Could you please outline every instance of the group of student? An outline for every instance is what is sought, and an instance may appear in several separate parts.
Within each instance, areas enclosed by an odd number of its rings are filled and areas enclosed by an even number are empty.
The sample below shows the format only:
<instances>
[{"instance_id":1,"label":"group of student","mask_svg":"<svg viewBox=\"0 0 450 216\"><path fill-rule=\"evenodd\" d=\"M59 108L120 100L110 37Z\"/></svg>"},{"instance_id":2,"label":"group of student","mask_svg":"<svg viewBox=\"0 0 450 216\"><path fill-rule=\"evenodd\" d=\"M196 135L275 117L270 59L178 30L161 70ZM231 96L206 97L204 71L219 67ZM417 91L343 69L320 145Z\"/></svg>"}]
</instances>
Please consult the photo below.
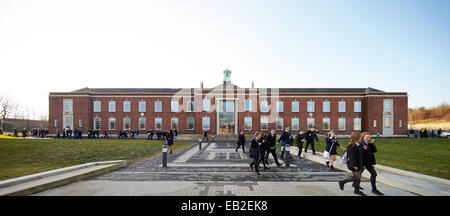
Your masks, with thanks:
<instances>
[{"instance_id":1,"label":"group of student","mask_svg":"<svg viewBox=\"0 0 450 216\"><path fill-rule=\"evenodd\" d=\"M172 129L168 131L159 131L161 130L156 131L157 140L166 140L170 134L174 136L178 136L178 131L177 129L173 130ZM148 130L147 133L147 139L153 140L154 133L153 130Z\"/></svg>"},{"instance_id":2,"label":"group of student","mask_svg":"<svg viewBox=\"0 0 450 216\"><path fill-rule=\"evenodd\" d=\"M360 191L364 189L360 186L361 176L364 170L368 170L371 175L370 180L372 188L372 193L379 195L384 195L376 187L376 178L377 174L374 167L376 162L374 154L377 150L371 135L367 132L361 133L356 131L351 133L351 139L347 149L341 146L337 140L335 132L330 131L325 139L326 145L325 150L329 155L329 160L325 163L332 171L334 168L334 163L337 158L337 148L339 147L346 152L347 156L343 159L347 164L347 168L352 172L352 176L344 180L338 182L340 189L343 190L344 186L347 182L353 182L354 193L360 195L366 195ZM267 170L268 158L270 153L278 167L282 166L277 157L276 149L277 139L276 131L273 128L267 136L264 131L257 131L251 141L250 148L250 156L252 159L250 166L251 170L255 170L257 175L259 175L260 164L262 161L265 170ZM300 131L295 137L295 141L298 147L298 156L300 159L305 140L307 143L304 150L305 154L310 144L313 153L315 156L314 141L318 141L318 132L314 127L306 131ZM280 157L283 158L286 151L286 147L294 145L294 139L288 126L283 132L278 140L282 149ZM245 138L244 131L241 131L238 137L236 152L241 146L245 154Z\"/></svg>"}]
</instances>

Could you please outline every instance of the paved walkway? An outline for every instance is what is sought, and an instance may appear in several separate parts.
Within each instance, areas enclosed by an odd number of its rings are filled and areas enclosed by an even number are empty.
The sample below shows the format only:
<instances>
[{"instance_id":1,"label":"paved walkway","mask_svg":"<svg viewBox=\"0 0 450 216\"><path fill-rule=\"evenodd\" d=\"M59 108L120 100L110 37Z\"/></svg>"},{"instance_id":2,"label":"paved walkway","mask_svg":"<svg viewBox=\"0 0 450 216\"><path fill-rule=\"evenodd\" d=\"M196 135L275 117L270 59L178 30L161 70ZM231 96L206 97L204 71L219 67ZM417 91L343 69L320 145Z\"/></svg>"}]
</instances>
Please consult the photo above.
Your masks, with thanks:
<instances>
[{"instance_id":1,"label":"paved walkway","mask_svg":"<svg viewBox=\"0 0 450 216\"><path fill-rule=\"evenodd\" d=\"M340 195L345 196L354 194L351 185L347 184L344 192L339 189L337 182L347 177L345 172L337 170L330 171L326 166L308 160L295 158L290 168L284 167L280 168L276 167L271 157L268 171L261 170L261 175L257 175L250 170L249 163L251 159L240 149L238 153L234 151L236 146L235 142L219 141L215 143L203 143L203 149L199 150L197 145L180 150L169 156L167 169L162 167L161 157L157 157L122 168L115 171L45 191L34 195L163 195L167 196L176 195L181 196L196 195L255 195L259 196L270 195ZM381 184L378 189L388 195L413 195L413 194ZM366 195L372 195L370 184L365 178L361 186L366 189Z\"/></svg>"}]
</instances>

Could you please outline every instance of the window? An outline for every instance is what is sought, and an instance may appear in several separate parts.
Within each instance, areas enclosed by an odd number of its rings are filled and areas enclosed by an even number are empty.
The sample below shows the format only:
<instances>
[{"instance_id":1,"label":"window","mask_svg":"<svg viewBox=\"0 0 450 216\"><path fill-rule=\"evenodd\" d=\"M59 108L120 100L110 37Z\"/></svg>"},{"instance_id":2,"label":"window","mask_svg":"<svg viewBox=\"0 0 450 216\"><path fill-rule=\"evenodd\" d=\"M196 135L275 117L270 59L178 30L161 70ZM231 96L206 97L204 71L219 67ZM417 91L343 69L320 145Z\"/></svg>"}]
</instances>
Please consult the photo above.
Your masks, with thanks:
<instances>
[{"instance_id":1,"label":"window","mask_svg":"<svg viewBox=\"0 0 450 216\"><path fill-rule=\"evenodd\" d=\"M330 118L323 118L323 125L322 123L323 130L330 130Z\"/></svg>"},{"instance_id":2,"label":"window","mask_svg":"<svg viewBox=\"0 0 450 216\"><path fill-rule=\"evenodd\" d=\"M402 120L399 120L399 128L402 128Z\"/></svg>"},{"instance_id":3,"label":"window","mask_svg":"<svg viewBox=\"0 0 450 216\"><path fill-rule=\"evenodd\" d=\"M57 128L58 126L58 120L54 120L54 127Z\"/></svg>"},{"instance_id":4,"label":"window","mask_svg":"<svg viewBox=\"0 0 450 216\"><path fill-rule=\"evenodd\" d=\"M126 130L130 130L131 124L131 119L127 117L123 118L123 129Z\"/></svg>"},{"instance_id":5,"label":"window","mask_svg":"<svg viewBox=\"0 0 450 216\"><path fill-rule=\"evenodd\" d=\"M202 117L202 129L205 130L209 130L210 128L210 117Z\"/></svg>"},{"instance_id":6,"label":"window","mask_svg":"<svg viewBox=\"0 0 450 216\"><path fill-rule=\"evenodd\" d=\"M171 129L174 130L178 129L178 118L171 118Z\"/></svg>"},{"instance_id":7,"label":"window","mask_svg":"<svg viewBox=\"0 0 450 216\"><path fill-rule=\"evenodd\" d=\"M354 130L357 131L361 131L361 118L354 118Z\"/></svg>"},{"instance_id":8,"label":"window","mask_svg":"<svg viewBox=\"0 0 450 216\"><path fill-rule=\"evenodd\" d=\"M276 104L276 111L279 112L283 112L284 108L284 105L283 101L277 101Z\"/></svg>"},{"instance_id":9,"label":"window","mask_svg":"<svg viewBox=\"0 0 450 216\"><path fill-rule=\"evenodd\" d=\"M110 112L116 112L116 102L114 101L109 101L108 106L109 113Z\"/></svg>"},{"instance_id":10,"label":"window","mask_svg":"<svg viewBox=\"0 0 450 216\"><path fill-rule=\"evenodd\" d=\"M245 117L244 120L244 130L252 130L252 117Z\"/></svg>"},{"instance_id":11,"label":"window","mask_svg":"<svg viewBox=\"0 0 450 216\"><path fill-rule=\"evenodd\" d=\"M195 128L195 119L193 117L189 117L188 119L187 117L187 130L194 130Z\"/></svg>"},{"instance_id":12,"label":"window","mask_svg":"<svg viewBox=\"0 0 450 216\"><path fill-rule=\"evenodd\" d=\"M202 104L202 111L210 111L210 100L208 99L203 99Z\"/></svg>"},{"instance_id":13,"label":"window","mask_svg":"<svg viewBox=\"0 0 450 216\"><path fill-rule=\"evenodd\" d=\"M70 127L68 128L73 128L73 116L71 115L63 115L63 127L65 128Z\"/></svg>"},{"instance_id":14,"label":"window","mask_svg":"<svg viewBox=\"0 0 450 216\"><path fill-rule=\"evenodd\" d=\"M375 125L372 127L376 128L377 126L377 121L375 119L373 124Z\"/></svg>"},{"instance_id":15,"label":"window","mask_svg":"<svg viewBox=\"0 0 450 216\"><path fill-rule=\"evenodd\" d=\"M307 128L311 128L315 127L315 119L313 118L307 118Z\"/></svg>"},{"instance_id":16,"label":"window","mask_svg":"<svg viewBox=\"0 0 450 216\"><path fill-rule=\"evenodd\" d=\"M261 117L260 122L260 129L263 130L268 130L268 118L266 117Z\"/></svg>"},{"instance_id":17,"label":"window","mask_svg":"<svg viewBox=\"0 0 450 216\"><path fill-rule=\"evenodd\" d=\"M108 120L108 124L109 130L116 130L116 119L114 118L109 118Z\"/></svg>"},{"instance_id":18,"label":"window","mask_svg":"<svg viewBox=\"0 0 450 216\"><path fill-rule=\"evenodd\" d=\"M276 129L279 130L283 130L284 129L283 126L283 118L277 118L276 121Z\"/></svg>"},{"instance_id":19,"label":"window","mask_svg":"<svg viewBox=\"0 0 450 216\"><path fill-rule=\"evenodd\" d=\"M178 108L179 102L177 101L171 101L171 112L178 112Z\"/></svg>"},{"instance_id":20,"label":"window","mask_svg":"<svg viewBox=\"0 0 450 216\"><path fill-rule=\"evenodd\" d=\"M138 106L139 112L146 112L146 101L139 101L139 108Z\"/></svg>"},{"instance_id":21,"label":"window","mask_svg":"<svg viewBox=\"0 0 450 216\"><path fill-rule=\"evenodd\" d=\"M145 130L146 128L146 118L142 117L143 118L139 118L139 130Z\"/></svg>"},{"instance_id":22,"label":"window","mask_svg":"<svg viewBox=\"0 0 450 216\"><path fill-rule=\"evenodd\" d=\"M392 100L384 100L384 112L393 112L392 106L393 102Z\"/></svg>"},{"instance_id":23,"label":"window","mask_svg":"<svg viewBox=\"0 0 450 216\"><path fill-rule=\"evenodd\" d=\"M101 130L101 118L97 117L95 117L94 120L94 130Z\"/></svg>"},{"instance_id":24,"label":"window","mask_svg":"<svg viewBox=\"0 0 450 216\"><path fill-rule=\"evenodd\" d=\"M155 130L162 130L162 118L155 118Z\"/></svg>"},{"instance_id":25,"label":"window","mask_svg":"<svg viewBox=\"0 0 450 216\"><path fill-rule=\"evenodd\" d=\"M344 118L339 118L338 121L338 130L343 131L347 130L346 129L346 124L345 126L346 122L346 119Z\"/></svg>"},{"instance_id":26,"label":"window","mask_svg":"<svg viewBox=\"0 0 450 216\"><path fill-rule=\"evenodd\" d=\"M155 112L162 112L162 101L155 101Z\"/></svg>"},{"instance_id":27,"label":"window","mask_svg":"<svg viewBox=\"0 0 450 216\"><path fill-rule=\"evenodd\" d=\"M123 104L123 112L130 112L131 110L131 102L129 101L124 101Z\"/></svg>"},{"instance_id":28,"label":"window","mask_svg":"<svg viewBox=\"0 0 450 216\"><path fill-rule=\"evenodd\" d=\"M291 124L292 130L299 130L299 118L292 118L291 120Z\"/></svg>"},{"instance_id":29,"label":"window","mask_svg":"<svg viewBox=\"0 0 450 216\"><path fill-rule=\"evenodd\" d=\"M338 112L346 112L346 102L344 101L339 101L338 104Z\"/></svg>"},{"instance_id":30,"label":"window","mask_svg":"<svg viewBox=\"0 0 450 216\"><path fill-rule=\"evenodd\" d=\"M79 119L79 122L78 127L80 127L81 129L82 125L82 119Z\"/></svg>"},{"instance_id":31,"label":"window","mask_svg":"<svg viewBox=\"0 0 450 216\"><path fill-rule=\"evenodd\" d=\"M263 112L268 112L268 101L264 100L265 101L261 101L260 104L260 111Z\"/></svg>"},{"instance_id":32,"label":"window","mask_svg":"<svg viewBox=\"0 0 450 216\"><path fill-rule=\"evenodd\" d=\"M315 102L313 101L308 101L307 104L307 112L314 112L315 110Z\"/></svg>"},{"instance_id":33,"label":"window","mask_svg":"<svg viewBox=\"0 0 450 216\"><path fill-rule=\"evenodd\" d=\"M252 100L250 99L246 99L244 103L244 111L251 111L252 109Z\"/></svg>"},{"instance_id":34,"label":"window","mask_svg":"<svg viewBox=\"0 0 450 216\"><path fill-rule=\"evenodd\" d=\"M292 112L299 112L299 102L297 101L293 101L292 104Z\"/></svg>"},{"instance_id":35,"label":"window","mask_svg":"<svg viewBox=\"0 0 450 216\"><path fill-rule=\"evenodd\" d=\"M361 112L361 101L355 101L354 104L354 112Z\"/></svg>"},{"instance_id":36,"label":"window","mask_svg":"<svg viewBox=\"0 0 450 216\"><path fill-rule=\"evenodd\" d=\"M323 101L323 112L330 112L330 101Z\"/></svg>"},{"instance_id":37,"label":"window","mask_svg":"<svg viewBox=\"0 0 450 216\"><path fill-rule=\"evenodd\" d=\"M64 99L63 102L63 111L64 113L69 112L73 112L73 100L71 99Z\"/></svg>"},{"instance_id":38,"label":"window","mask_svg":"<svg viewBox=\"0 0 450 216\"><path fill-rule=\"evenodd\" d=\"M94 101L94 112L101 112L101 101Z\"/></svg>"},{"instance_id":39,"label":"window","mask_svg":"<svg viewBox=\"0 0 450 216\"><path fill-rule=\"evenodd\" d=\"M385 117L384 120L384 128L391 128L392 122L391 123L392 119L391 117Z\"/></svg>"},{"instance_id":40,"label":"window","mask_svg":"<svg viewBox=\"0 0 450 216\"><path fill-rule=\"evenodd\" d=\"M193 112L195 111L194 107L195 109L195 102L193 101L187 101L187 106L186 104L187 108L187 112Z\"/></svg>"}]
</instances>

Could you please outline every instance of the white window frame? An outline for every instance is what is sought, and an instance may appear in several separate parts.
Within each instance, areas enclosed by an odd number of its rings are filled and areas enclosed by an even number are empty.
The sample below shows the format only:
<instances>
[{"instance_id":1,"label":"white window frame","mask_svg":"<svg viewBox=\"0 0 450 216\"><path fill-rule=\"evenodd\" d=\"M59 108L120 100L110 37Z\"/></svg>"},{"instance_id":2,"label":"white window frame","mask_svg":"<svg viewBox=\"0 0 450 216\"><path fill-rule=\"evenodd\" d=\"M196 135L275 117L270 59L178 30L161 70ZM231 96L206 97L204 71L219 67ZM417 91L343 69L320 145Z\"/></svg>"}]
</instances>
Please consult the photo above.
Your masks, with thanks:
<instances>
[{"instance_id":1,"label":"white window frame","mask_svg":"<svg viewBox=\"0 0 450 216\"><path fill-rule=\"evenodd\" d=\"M116 101L109 101L108 104L108 111L111 112L116 112Z\"/></svg>"},{"instance_id":2,"label":"white window frame","mask_svg":"<svg viewBox=\"0 0 450 216\"><path fill-rule=\"evenodd\" d=\"M284 119L279 117L277 118L276 119L276 130L284 130Z\"/></svg>"},{"instance_id":3,"label":"white window frame","mask_svg":"<svg viewBox=\"0 0 450 216\"><path fill-rule=\"evenodd\" d=\"M127 117L124 117L123 120L123 129L126 130L131 130L131 118ZM126 125L128 122L129 127L127 129Z\"/></svg>"},{"instance_id":4,"label":"white window frame","mask_svg":"<svg viewBox=\"0 0 450 216\"><path fill-rule=\"evenodd\" d=\"M179 112L179 101L175 100L172 100L171 103L171 112Z\"/></svg>"},{"instance_id":5,"label":"white window frame","mask_svg":"<svg viewBox=\"0 0 450 216\"><path fill-rule=\"evenodd\" d=\"M139 130L146 130L146 118L144 117L140 117L138 120L138 126Z\"/></svg>"},{"instance_id":6,"label":"white window frame","mask_svg":"<svg viewBox=\"0 0 450 216\"><path fill-rule=\"evenodd\" d=\"M58 126L58 120L55 119L54 122L54 127L57 128Z\"/></svg>"},{"instance_id":7,"label":"white window frame","mask_svg":"<svg viewBox=\"0 0 450 216\"><path fill-rule=\"evenodd\" d=\"M94 130L101 130L101 118L97 116L95 118L94 116L93 123L94 125L93 126ZM97 128L97 124L98 122L98 126Z\"/></svg>"},{"instance_id":8,"label":"white window frame","mask_svg":"<svg viewBox=\"0 0 450 216\"><path fill-rule=\"evenodd\" d=\"M295 117L293 118L291 118L291 129L294 130L299 130L300 128L299 122L299 118Z\"/></svg>"},{"instance_id":9,"label":"white window frame","mask_svg":"<svg viewBox=\"0 0 450 216\"><path fill-rule=\"evenodd\" d=\"M74 128L73 125L73 115L63 115L63 128L71 127L69 128L73 129Z\"/></svg>"},{"instance_id":10,"label":"white window frame","mask_svg":"<svg viewBox=\"0 0 450 216\"><path fill-rule=\"evenodd\" d=\"M268 130L269 128L269 124L268 117L260 117L260 129L263 130Z\"/></svg>"},{"instance_id":11,"label":"white window frame","mask_svg":"<svg viewBox=\"0 0 450 216\"><path fill-rule=\"evenodd\" d=\"M276 101L276 112L284 112L284 101Z\"/></svg>"},{"instance_id":12,"label":"white window frame","mask_svg":"<svg viewBox=\"0 0 450 216\"><path fill-rule=\"evenodd\" d=\"M209 116L205 116L203 117L202 118L202 129L205 130L210 130L211 127L210 122L211 124L210 119L210 117Z\"/></svg>"},{"instance_id":13,"label":"white window frame","mask_svg":"<svg viewBox=\"0 0 450 216\"><path fill-rule=\"evenodd\" d=\"M315 118L307 118L307 128L311 128L315 127ZM312 124L309 123L313 122L312 123Z\"/></svg>"},{"instance_id":14,"label":"white window frame","mask_svg":"<svg viewBox=\"0 0 450 216\"><path fill-rule=\"evenodd\" d=\"M82 128L83 123L82 119L79 119L78 126L78 127Z\"/></svg>"},{"instance_id":15,"label":"white window frame","mask_svg":"<svg viewBox=\"0 0 450 216\"><path fill-rule=\"evenodd\" d=\"M155 117L155 130L162 130L163 127L162 122L163 124L162 118L157 117L156 119ZM158 124L159 122L159 126L158 128Z\"/></svg>"},{"instance_id":16,"label":"white window frame","mask_svg":"<svg viewBox=\"0 0 450 216\"><path fill-rule=\"evenodd\" d=\"M162 112L162 101L155 101L154 103L155 107L154 108L154 112Z\"/></svg>"},{"instance_id":17,"label":"white window frame","mask_svg":"<svg viewBox=\"0 0 450 216\"><path fill-rule=\"evenodd\" d=\"M63 113L72 113L73 111L73 99L64 99L63 102Z\"/></svg>"},{"instance_id":18,"label":"white window frame","mask_svg":"<svg viewBox=\"0 0 450 216\"><path fill-rule=\"evenodd\" d=\"M402 128L403 127L402 122L402 120L399 120L399 128Z\"/></svg>"},{"instance_id":19,"label":"white window frame","mask_svg":"<svg viewBox=\"0 0 450 216\"><path fill-rule=\"evenodd\" d=\"M338 118L338 131L345 131L346 129L346 119L344 118ZM341 126L343 126L343 130L341 127ZM343 125L342 124L343 122Z\"/></svg>"},{"instance_id":20,"label":"white window frame","mask_svg":"<svg viewBox=\"0 0 450 216\"><path fill-rule=\"evenodd\" d=\"M171 120L170 128L173 130L175 130L179 128L178 119L177 117L172 117ZM173 127L174 123L175 125L177 126Z\"/></svg>"},{"instance_id":21,"label":"white window frame","mask_svg":"<svg viewBox=\"0 0 450 216\"><path fill-rule=\"evenodd\" d=\"M359 113L362 112L362 105L361 101L354 101L354 111L355 113Z\"/></svg>"},{"instance_id":22,"label":"white window frame","mask_svg":"<svg viewBox=\"0 0 450 216\"><path fill-rule=\"evenodd\" d=\"M331 123L330 118L326 117L328 118L323 118L322 125L322 129L326 131L332 130L331 129L331 125L330 125ZM323 126L325 125L328 125L328 127Z\"/></svg>"},{"instance_id":23,"label":"white window frame","mask_svg":"<svg viewBox=\"0 0 450 216\"><path fill-rule=\"evenodd\" d=\"M393 113L393 100L391 99L384 99L383 102L383 111L385 112L389 112ZM389 103L389 107L387 106Z\"/></svg>"},{"instance_id":24,"label":"white window frame","mask_svg":"<svg viewBox=\"0 0 450 216\"><path fill-rule=\"evenodd\" d=\"M252 111L252 100L250 99L245 99L244 102L244 111Z\"/></svg>"},{"instance_id":25,"label":"white window frame","mask_svg":"<svg viewBox=\"0 0 450 216\"><path fill-rule=\"evenodd\" d=\"M338 112L341 113L345 113L346 111L346 102L344 101L339 101L338 104Z\"/></svg>"},{"instance_id":26,"label":"white window frame","mask_svg":"<svg viewBox=\"0 0 450 216\"><path fill-rule=\"evenodd\" d=\"M117 126L116 122L117 124L116 118L110 117L112 118L108 118L108 130L116 130ZM111 125L113 122L114 127L111 127Z\"/></svg>"},{"instance_id":27,"label":"white window frame","mask_svg":"<svg viewBox=\"0 0 450 216\"><path fill-rule=\"evenodd\" d=\"M244 130L252 130L252 117L245 117L244 120ZM249 126L248 128L248 124L249 122Z\"/></svg>"},{"instance_id":28,"label":"white window frame","mask_svg":"<svg viewBox=\"0 0 450 216\"><path fill-rule=\"evenodd\" d=\"M123 101L123 112L131 112L131 102L129 101Z\"/></svg>"},{"instance_id":29,"label":"white window frame","mask_svg":"<svg viewBox=\"0 0 450 216\"><path fill-rule=\"evenodd\" d=\"M146 101L142 101L144 100L140 101L139 100L138 107L138 111L141 112L146 112Z\"/></svg>"},{"instance_id":30,"label":"white window frame","mask_svg":"<svg viewBox=\"0 0 450 216\"><path fill-rule=\"evenodd\" d=\"M187 100L186 107L186 112L195 112L195 101L189 100L188 102Z\"/></svg>"},{"instance_id":31,"label":"white window frame","mask_svg":"<svg viewBox=\"0 0 450 216\"><path fill-rule=\"evenodd\" d=\"M195 130L195 118L193 117L188 117L186 121L187 125L186 126L187 130ZM190 123L191 120L192 122L192 128L189 127Z\"/></svg>"},{"instance_id":32,"label":"white window frame","mask_svg":"<svg viewBox=\"0 0 450 216\"><path fill-rule=\"evenodd\" d=\"M376 128L377 126L377 120L374 120L373 123L373 127Z\"/></svg>"},{"instance_id":33,"label":"white window frame","mask_svg":"<svg viewBox=\"0 0 450 216\"><path fill-rule=\"evenodd\" d=\"M331 105L330 101L323 101L323 111L324 113L328 113L331 112Z\"/></svg>"},{"instance_id":34,"label":"white window frame","mask_svg":"<svg viewBox=\"0 0 450 216\"><path fill-rule=\"evenodd\" d=\"M260 101L260 111L263 112L268 112L269 110L268 102L267 100L264 100Z\"/></svg>"},{"instance_id":35,"label":"white window frame","mask_svg":"<svg viewBox=\"0 0 450 216\"><path fill-rule=\"evenodd\" d=\"M300 105L299 101L292 101L291 104L291 108L292 112L299 112L299 109Z\"/></svg>"},{"instance_id":36,"label":"white window frame","mask_svg":"<svg viewBox=\"0 0 450 216\"><path fill-rule=\"evenodd\" d=\"M355 119L354 117L354 130L357 131L361 131L362 129L362 119L360 117L356 117Z\"/></svg>"},{"instance_id":37,"label":"white window frame","mask_svg":"<svg viewBox=\"0 0 450 216\"><path fill-rule=\"evenodd\" d=\"M315 101L314 101L310 100L312 101L307 101L307 112L311 113L314 112L315 112Z\"/></svg>"},{"instance_id":38,"label":"white window frame","mask_svg":"<svg viewBox=\"0 0 450 216\"><path fill-rule=\"evenodd\" d=\"M101 112L101 101L95 100L93 106L94 104L93 111L94 112Z\"/></svg>"},{"instance_id":39,"label":"white window frame","mask_svg":"<svg viewBox=\"0 0 450 216\"><path fill-rule=\"evenodd\" d=\"M202 102L202 111L210 111L211 107L211 103L210 99L203 99Z\"/></svg>"}]
</instances>

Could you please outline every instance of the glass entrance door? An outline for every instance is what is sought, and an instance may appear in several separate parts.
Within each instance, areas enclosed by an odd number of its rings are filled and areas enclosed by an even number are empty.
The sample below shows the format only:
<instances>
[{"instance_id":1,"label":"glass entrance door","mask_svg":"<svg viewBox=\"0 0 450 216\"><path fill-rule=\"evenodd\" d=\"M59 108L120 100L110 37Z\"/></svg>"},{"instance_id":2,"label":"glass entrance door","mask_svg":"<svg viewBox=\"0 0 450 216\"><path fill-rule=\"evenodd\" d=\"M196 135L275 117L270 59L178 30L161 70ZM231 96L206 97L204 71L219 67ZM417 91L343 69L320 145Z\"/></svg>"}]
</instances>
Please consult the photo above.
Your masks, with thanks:
<instances>
[{"instance_id":1,"label":"glass entrance door","mask_svg":"<svg viewBox=\"0 0 450 216\"><path fill-rule=\"evenodd\" d=\"M233 100L222 100L220 101L219 102L219 134L233 134L235 130L235 101Z\"/></svg>"}]
</instances>

